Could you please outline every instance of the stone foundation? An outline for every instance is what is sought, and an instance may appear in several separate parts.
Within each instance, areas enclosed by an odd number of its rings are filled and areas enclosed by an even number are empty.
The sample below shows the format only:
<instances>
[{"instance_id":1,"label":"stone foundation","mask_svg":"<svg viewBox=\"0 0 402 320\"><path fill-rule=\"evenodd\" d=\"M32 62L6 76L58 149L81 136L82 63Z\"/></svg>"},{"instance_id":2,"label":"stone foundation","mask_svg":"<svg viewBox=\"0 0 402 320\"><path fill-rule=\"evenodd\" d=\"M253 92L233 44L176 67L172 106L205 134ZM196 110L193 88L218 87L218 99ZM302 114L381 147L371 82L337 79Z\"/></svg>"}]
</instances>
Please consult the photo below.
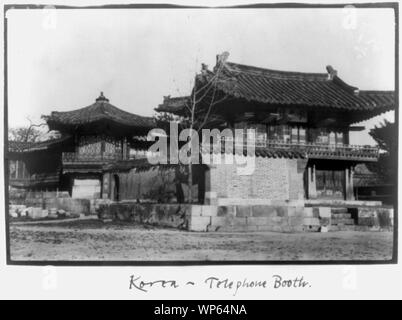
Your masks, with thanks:
<instances>
[{"instance_id":1,"label":"stone foundation","mask_svg":"<svg viewBox=\"0 0 402 320\"><path fill-rule=\"evenodd\" d=\"M84 199L62 198L28 198L22 203L27 207L39 208L44 209L54 209L52 208L64 210L76 214L80 214L89 215L91 212L91 204L89 199Z\"/></svg>"},{"instance_id":2,"label":"stone foundation","mask_svg":"<svg viewBox=\"0 0 402 320\"><path fill-rule=\"evenodd\" d=\"M361 207L357 208L358 220L358 224L361 230L368 229L376 230L377 229L389 229L393 228L394 214L394 210L389 208L369 208Z\"/></svg>"},{"instance_id":3,"label":"stone foundation","mask_svg":"<svg viewBox=\"0 0 402 320\"><path fill-rule=\"evenodd\" d=\"M191 220L191 206L187 205L173 204L140 204L129 202L120 202L122 203L100 204L98 210L98 217L103 220L108 219L135 222L143 224L146 224L183 229L188 229L188 225Z\"/></svg>"},{"instance_id":4,"label":"stone foundation","mask_svg":"<svg viewBox=\"0 0 402 320\"><path fill-rule=\"evenodd\" d=\"M354 230L359 229L375 230L376 227L386 229L392 226L393 216L393 210L386 208L375 208L369 207L356 209L323 207L311 207L284 205L206 205L172 204L142 204L131 202L118 202L120 203L99 204L98 215L99 219L109 219L134 222L159 226L177 228L191 231L212 232L264 231L285 232L314 232L326 230L331 231Z\"/></svg>"}]
</instances>

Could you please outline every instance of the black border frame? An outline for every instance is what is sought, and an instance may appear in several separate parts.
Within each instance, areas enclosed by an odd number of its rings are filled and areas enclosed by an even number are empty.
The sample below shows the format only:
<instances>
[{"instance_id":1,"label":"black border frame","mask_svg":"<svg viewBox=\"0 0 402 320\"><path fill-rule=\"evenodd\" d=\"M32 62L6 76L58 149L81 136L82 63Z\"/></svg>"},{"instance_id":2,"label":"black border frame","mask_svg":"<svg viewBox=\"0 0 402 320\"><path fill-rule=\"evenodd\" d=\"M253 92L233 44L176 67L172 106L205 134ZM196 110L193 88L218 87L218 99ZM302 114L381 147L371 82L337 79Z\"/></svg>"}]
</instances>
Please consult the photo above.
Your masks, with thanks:
<instances>
[{"instance_id":1,"label":"black border frame","mask_svg":"<svg viewBox=\"0 0 402 320\"><path fill-rule=\"evenodd\" d=\"M59 266L182 266L215 265L362 265L385 264L396 264L398 260L398 182L395 188L394 220L393 243L393 252L391 260L324 260L282 261L278 260L254 261L231 260L227 261L200 261L194 260L186 261L176 260L158 261L140 261L136 260L128 261L109 260L105 261L66 261L38 260L34 261L24 260L17 261L11 260L10 251L10 233L8 196L9 177L8 170L8 83L7 48L7 11L11 9L42 9L51 7L57 9L78 9L82 10L89 9L197 9L201 10L208 9L234 9L312 9L319 8L323 9L340 8L347 6L353 6L357 8L388 8L394 10L395 24L395 38L394 42L395 68L395 121L397 128L397 146L399 141L399 2L391 2L352 3L326 4L298 3L261 3L242 5L212 7L208 6L199 6L167 4L123 4L80 6L58 5L5 4L3 20L4 24L4 151L4 187L6 234L6 265L19 265L42 266L48 265ZM398 164L399 156L399 148L395 159ZM395 174L398 175L399 165Z\"/></svg>"}]
</instances>

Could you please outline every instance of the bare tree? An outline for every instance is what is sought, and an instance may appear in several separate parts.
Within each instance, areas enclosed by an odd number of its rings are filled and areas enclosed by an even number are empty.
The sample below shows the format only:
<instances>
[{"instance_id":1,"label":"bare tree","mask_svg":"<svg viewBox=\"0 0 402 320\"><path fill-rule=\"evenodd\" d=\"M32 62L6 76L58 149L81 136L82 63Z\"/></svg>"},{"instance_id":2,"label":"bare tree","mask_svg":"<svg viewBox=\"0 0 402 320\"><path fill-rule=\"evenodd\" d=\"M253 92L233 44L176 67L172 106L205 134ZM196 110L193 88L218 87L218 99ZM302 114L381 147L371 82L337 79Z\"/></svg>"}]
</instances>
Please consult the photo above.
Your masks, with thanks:
<instances>
[{"instance_id":1,"label":"bare tree","mask_svg":"<svg viewBox=\"0 0 402 320\"><path fill-rule=\"evenodd\" d=\"M218 116L214 115L212 111L213 107L227 99L227 95L224 94L219 96L217 87L218 83L227 82L227 80L220 78L223 69L229 54L225 52L217 56L217 64L213 72L209 71L206 65L202 64L201 74L196 74L192 84L190 84L193 89L190 95L183 101L185 111L180 123L183 128L188 128L191 133L195 132L199 133L205 126L217 121L221 120ZM193 199L193 194L192 190L193 182L193 160L190 156L190 160L187 165L188 179L187 184L188 182L188 202L191 203ZM166 120L166 115L160 116ZM191 140L197 137L190 137Z\"/></svg>"},{"instance_id":2,"label":"bare tree","mask_svg":"<svg viewBox=\"0 0 402 320\"><path fill-rule=\"evenodd\" d=\"M25 127L17 127L9 128L8 133L8 138L10 141L29 142L36 142L41 141L45 139L53 139L59 137L59 134L53 131L45 130L41 129L47 127L47 125L45 122L41 123L33 123L32 119L27 118L29 125Z\"/></svg>"}]
</instances>

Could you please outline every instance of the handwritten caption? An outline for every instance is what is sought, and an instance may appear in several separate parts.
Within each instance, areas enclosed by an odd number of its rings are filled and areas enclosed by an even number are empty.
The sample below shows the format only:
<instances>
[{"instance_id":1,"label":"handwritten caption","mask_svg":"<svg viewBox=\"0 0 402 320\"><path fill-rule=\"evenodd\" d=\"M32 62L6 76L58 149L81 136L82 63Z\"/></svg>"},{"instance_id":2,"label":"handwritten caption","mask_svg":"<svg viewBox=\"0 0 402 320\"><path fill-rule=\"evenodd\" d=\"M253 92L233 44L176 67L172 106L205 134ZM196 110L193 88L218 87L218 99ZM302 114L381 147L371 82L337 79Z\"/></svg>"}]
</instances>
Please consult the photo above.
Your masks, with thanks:
<instances>
[{"instance_id":1,"label":"handwritten caption","mask_svg":"<svg viewBox=\"0 0 402 320\"><path fill-rule=\"evenodd\" d=\"M291 289L310 288L311 284L302 276L298 276L294 278L285 278L280 275L272 275L272 277L268 279L256 280L250 280L246 279L238 280L227 278L222 278L211 276L200 282L177 280L172 279L144 280L141 276L131 275L129 282L129 289L140 291L146 293L153 289L160 288L164 289L169 288L176 289L186 287L192 287L205 286L212 290L224 290L232 292L233 296L236 296L240 290L245 289L261 288L264 289Z\"/></svg>"}]
</instances>

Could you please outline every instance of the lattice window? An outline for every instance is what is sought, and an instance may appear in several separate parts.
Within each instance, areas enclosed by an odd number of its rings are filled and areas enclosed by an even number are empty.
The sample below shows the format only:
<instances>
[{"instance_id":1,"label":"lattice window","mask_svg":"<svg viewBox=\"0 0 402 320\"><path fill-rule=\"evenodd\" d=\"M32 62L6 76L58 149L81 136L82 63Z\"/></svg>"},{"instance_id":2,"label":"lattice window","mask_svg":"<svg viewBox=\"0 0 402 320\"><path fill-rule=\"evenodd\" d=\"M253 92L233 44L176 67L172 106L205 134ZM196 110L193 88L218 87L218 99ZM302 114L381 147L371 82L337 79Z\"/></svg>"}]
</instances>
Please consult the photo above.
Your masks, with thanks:
<instances>
[{"instance_id":1,"label":"lattice window","mask_svg":"<svg viewBox=\"0 0 402 320\"><path fill-rule=\"evenodd\" d=\"M101 153L101 144L102 138L99 136L81 136L79 142L79 148L78 150L79 154L94 155L100 155Z\"/></svg>"}]
</instances>

